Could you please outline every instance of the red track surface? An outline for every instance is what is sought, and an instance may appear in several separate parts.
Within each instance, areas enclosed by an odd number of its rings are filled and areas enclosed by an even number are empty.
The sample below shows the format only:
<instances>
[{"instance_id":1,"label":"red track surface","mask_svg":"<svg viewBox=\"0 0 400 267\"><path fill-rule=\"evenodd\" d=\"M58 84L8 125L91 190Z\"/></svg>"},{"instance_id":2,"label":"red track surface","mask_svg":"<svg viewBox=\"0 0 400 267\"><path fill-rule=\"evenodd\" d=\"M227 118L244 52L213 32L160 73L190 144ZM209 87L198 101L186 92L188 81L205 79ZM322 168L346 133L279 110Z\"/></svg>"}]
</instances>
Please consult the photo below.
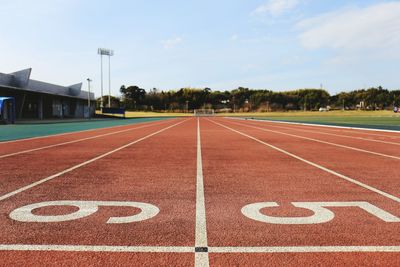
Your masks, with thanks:
<instances>
[{"instance_id":1,"label":"red track surface","mask_svg":"<svg viewBox=\"0 0 400 267\"><path fill-rule=\"evenodd\" d=\"M29 153L20 154L4 158L0 160L0 177L2 177L2 186L0 189L0 195L22 186L54 174L95 157L133 141L157 130L161 129L167 125L171 125L177 120L172 120L165 122L154 122L150 124L146 123L146 127L134 130L145 125L140 124L124 129L133 129L129 131L113 134L102 137L87 140L40 150ZM46 146L65 142L67 137L68 141L77 140L88 137L88 132L82 132L82 136L78 133L57 137L43 138L2 144L0 143L1 152L8 151L7 153L0 153L1 155L23 151L29 146L24 144L34 142L34 145L30 145L30 149L35 148L40 148ZM102 129L98 131L89 131L93 137L104 133L105 129ZM107 133L121 131L120 126L117 130L107 129ZM19 164L14 163L19 162Z\"/></svg>"},{"instance_id":2,"label":"red track surface","mask_svg":"<svg viewBox=\"0 0 400 267\"><path fill-rule=\"evenodd\" d=\"M310 210L292 207L291 202L337 202L362 201L367 202L400 218L400 203L394 199L399 197L400 185L398 172L399 160L281 134L286 133L395 156L399 155L393 144L321 134L321 132L400 143L399 133L370 132L233 120L220 118L200 118L201 151L203 175L199 174L197 119L173 119L162 123L150 123L0 144L2 155L132 128L138 129L7 157L0 160L0 230L0 265L55 266L102 266L107 265L142 266L195 266L195 255L208 257L210 266L295 266L304 265L343 266L400 266L400 222L386 222L357 207L329 207L335 216L331 221L317 224L284 225L256 221L243 215L241 209L246 205L258 202L278 202L280 207L260 210L264 214L277 217L301 217L313 215ZM92 201L130 201L146 203L157 206L160 213L145 221L117 224L106 224L109 217L123 217L142 213L138 208L101 206L95 214L79 219L60 222L22 222L10 218L11 212L25 205L57 200ZM209 253L203 252L194 253L201 219L196 213L199 209L199 179L204 179L205 219ZM392 199L323 170L259 142L267 143L318 165L349 177L391 195ZM33 210L34 215L59 215L73 213L79 209L71 206L53 206ZM19 192L18 189L119 148L132 142L132 144L87 164ZM389 247L395 252L361 252L366 246L380 249ZM333 252L340 246L353 252ZM207 262L196 260L197 266L207 266ZM328 248L327 252L311 252L320 248ZM260 248L266 251L254 253ZM292 252L281 252L285 248ZM16 192L5 198L9 192Z\"/></svg>"},{"instance_id":3,"label":"red track surface","mask_svg":"<svg viewBox=\"0 0 400 267\"><path fill-rule=\"evenodd\" d=\"M372 266L399 266L399 255L395 255L392 253L382 253L377 257L376 253L312 253L304 254L306 253L262 254L247 254L244 253L240 254L217 254L219 255L211 254L210 257L210 265L215 266Z\"/></svg>"},{"instance_id":4,"label":"red track surface","mask_svg":"<svg viewBox=\"0 0 400 267\"><path fill-rule=\"evenodd\" d=\"M249 127L246 123L238 125L236 121L225 121L225 124L262 140L311 161L350 177L389 193L399 197L400 189L399 169L400 159L394 159L356 151L345 148L320 143L313 141L301 139L276 133L267 132ZM332 143L342 144L375 152L383 153L394 156L398 156L399 147L388 144L374 143L367 141L351 141L351 143L344 144L343 140L339 138L328 137L330 140L323 136L318 135L317 133L312 136L301 133L297 133L295 130L291 131L284 131L280 130L278 131L297 135L310 137L321 140L328 141Z\"/></svg>"},{"instance_id":5,"label":"red track surface","mask_svg":"<svg viewBox=\"0 0 400 267\"><path fill-rule=\"evenodd\" d=\"M167 266L193 266L194 258L193 253L175 254L177 253L150 253L146 254L140 253L128 253L86 252L39 252L26 251L22 252L0 252L1 266L88 266Z\"/></svg>"},{"instance_id":6,"label":"red track surface","mask_svg":"<svg viewBox=\"0 0 400 267\"><path fill-rule=\"evenodd\" d=\"M393 137L373 136L360 135L355 129L353 133L349 134L347 129L346 132L339 132L335 129L328 128L326 129L315 129L315 127L308 129L294 125L288 125L273 123L258 122L246 121L245 124L279 132L306 137L339 144L372 151L389 154L395 156L400 156L400 135L393 133ZM243 124L240 120L235 122ZM372 133L375 134L382 134L380 133Z\"/></svg>"}]
</instances>

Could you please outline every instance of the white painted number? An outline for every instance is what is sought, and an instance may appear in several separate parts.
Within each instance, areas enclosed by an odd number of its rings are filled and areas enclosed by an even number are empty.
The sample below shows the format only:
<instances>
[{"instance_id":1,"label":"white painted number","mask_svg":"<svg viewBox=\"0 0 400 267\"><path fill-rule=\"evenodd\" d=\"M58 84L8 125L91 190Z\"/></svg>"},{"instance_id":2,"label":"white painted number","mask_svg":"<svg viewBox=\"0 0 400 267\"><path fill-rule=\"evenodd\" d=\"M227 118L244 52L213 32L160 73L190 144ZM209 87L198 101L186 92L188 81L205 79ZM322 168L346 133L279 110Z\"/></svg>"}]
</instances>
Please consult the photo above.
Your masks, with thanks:
<instances>
[{"instance_id":1,"label":"white painted number","mask_svg":"<svg viewBox=\"0 0 400 267\"><path fill-rule=\"evenodd\" d=\"M100 201L73 201L66 200L62 201L54 201L35 203L18 208L12 211L9 216L16 221L25 222L59 222L75 220L86 217L93 214L98 211L99 206L126 207L141 208L141 213L125 217L110 217L107 223L112 224L128 223L137 222L149 219L155 216L159 213L159 209L155 206L150 204L138 202ZM51 206L73 206L78 208L78 210L69 214L61 215L36 215L32 213L33 210L39 208L48 207Z\"/></svg>"},{"instance_id":2,"label":"white painted number","mask_svg":"<svg viewBox=\"0 0 400 267\"><path fill-rule=\"evenodd\" d=\"M386 222L400 222L400 218L397 217L367 202L292 202L293 206L310 210L315 213L313 215L306 217L282 217L265 215L260 212L261 209L271 207L280 207L276 202L262 202L247 205L242 208L241 212L247 217L254 220L271 224L286 224L290 225L295 224L312 224L325 223L331 221L335 216L333 212L325 207L357 207L362 209L374 216Z\"/></svg>"}]
</instances>

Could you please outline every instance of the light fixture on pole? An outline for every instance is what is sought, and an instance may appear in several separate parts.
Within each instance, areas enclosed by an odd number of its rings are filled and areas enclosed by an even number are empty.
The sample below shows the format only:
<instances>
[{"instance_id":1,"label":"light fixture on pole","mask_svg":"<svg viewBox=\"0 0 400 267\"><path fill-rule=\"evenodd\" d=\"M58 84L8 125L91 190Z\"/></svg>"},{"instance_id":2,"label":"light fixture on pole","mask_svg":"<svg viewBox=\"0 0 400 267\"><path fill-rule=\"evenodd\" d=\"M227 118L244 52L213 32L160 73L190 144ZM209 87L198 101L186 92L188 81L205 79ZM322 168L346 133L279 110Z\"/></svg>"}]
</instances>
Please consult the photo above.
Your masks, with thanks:
<instances>
[{"instance_id":1,"label":"light fixture on pole","mask_svg":"<svg viewBox=\"0 0 400 267\"><path fill-rule=\"evenodd\" d=\"M87 78L88 86L88 117L90 120L91 115L90 117L91 110L90 97L90 82L93 81L89 78Z\"/></svg>"},{"instance_id":2,"label":"light fixture on pole","mask_svg":"<svg viewBox=\"0 0 400 267\"><path fill-rule=\"evenodd\" d=\"M101 59L101 107L103 107L103 65L102 56L105 55L109 57L109 86L108 103L108 107L111 107L111 79L110 72L111 74L110 67L110 57L114 55L114 51L110 49L100 48L98 48L98 54L100 55Z\"/></svg>"}]
</instances>

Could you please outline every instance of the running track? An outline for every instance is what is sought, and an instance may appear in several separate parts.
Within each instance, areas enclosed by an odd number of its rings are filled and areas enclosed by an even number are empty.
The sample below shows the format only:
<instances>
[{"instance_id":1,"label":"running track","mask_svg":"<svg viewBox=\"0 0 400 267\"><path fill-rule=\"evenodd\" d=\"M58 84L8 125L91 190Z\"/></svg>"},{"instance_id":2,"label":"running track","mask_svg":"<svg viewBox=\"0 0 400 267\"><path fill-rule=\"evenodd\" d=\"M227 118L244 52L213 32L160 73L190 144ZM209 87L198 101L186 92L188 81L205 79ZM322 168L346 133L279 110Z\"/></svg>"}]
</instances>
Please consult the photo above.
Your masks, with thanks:
<instances>
[{"instance_id":1,"label":"running track","mask_svg":"<svg viewBox=\"0 0 400 267\"><path fill-rule=\"evenodd\" d=\"M304 265L337 266L400 266L400 178L398 172L400 160L400 133L319 127L210 117L198 118L180 118L62 135L0 143L0 266L142 266L295 266Z\"/></svg>"}]
</instances>

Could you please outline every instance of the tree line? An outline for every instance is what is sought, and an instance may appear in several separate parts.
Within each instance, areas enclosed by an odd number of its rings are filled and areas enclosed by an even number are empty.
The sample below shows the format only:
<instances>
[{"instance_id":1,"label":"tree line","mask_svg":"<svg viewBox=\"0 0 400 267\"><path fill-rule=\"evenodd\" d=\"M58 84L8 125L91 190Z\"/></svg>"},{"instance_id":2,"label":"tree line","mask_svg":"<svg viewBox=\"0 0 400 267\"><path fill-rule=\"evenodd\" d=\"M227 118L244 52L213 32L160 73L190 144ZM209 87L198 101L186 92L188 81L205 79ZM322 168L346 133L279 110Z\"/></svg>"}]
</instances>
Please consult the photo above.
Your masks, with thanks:
<instances>
[{"instance_id":1,"label":"tree line","mask_svg":"<svg viewBox=\"0 0 400 267\"><path fill-rule=\"evenodd\" d=\"M229 91L214 91L209 88L200 89L198 88L182 88L178 90L165 91L154 88L148 91L137 86L127 86L122 85L120 89L121 97L111 97L111 107L122 107L134 111L160 111L183 112L190 112L195 109L210 108L220 111L230 112L271 111L308 110L316 110L328 107L332 109L361 109L372 110L389 109L400 105L400 90L389 90L381 87L356 90L330 95L326 90L320 89L303 89L281 92L275 92L270 90L260 89L251 89L242 87ZM104 96L103 102L108 104L108 96ZM100 105L100 97L98 100L98 108Z\"/></svg>"}]
</instances>

